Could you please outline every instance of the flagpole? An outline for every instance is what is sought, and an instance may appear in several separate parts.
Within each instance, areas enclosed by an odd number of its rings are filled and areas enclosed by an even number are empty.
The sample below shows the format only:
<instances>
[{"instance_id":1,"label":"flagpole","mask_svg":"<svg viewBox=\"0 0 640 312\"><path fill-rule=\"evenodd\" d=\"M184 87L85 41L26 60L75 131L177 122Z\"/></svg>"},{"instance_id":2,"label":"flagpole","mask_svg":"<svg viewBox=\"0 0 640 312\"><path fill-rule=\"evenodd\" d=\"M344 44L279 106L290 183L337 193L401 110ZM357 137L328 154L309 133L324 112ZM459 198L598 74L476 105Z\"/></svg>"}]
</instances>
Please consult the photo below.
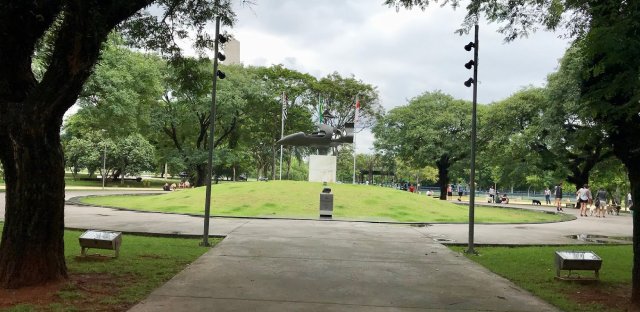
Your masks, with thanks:
<instances>
[{"instance_id":1,"label":"flagpole","mask_svg":"<svg viewBox=\"0 0 640 312\"><path fill-rule=\"evenodd\" d=\"M283 91L282 96L282 102L281 123L281 140L284 136L284 128L285 116L286 96L285 91ZM282 172L283 152L283 146L281 143L280 148L280 157L279 180L282 180Z\"/></svg>"},{"instance_id":2,"label":"flagpole","mask_svg":"<svg viewBox=\"0 0 640 312\"><path fill-rule=\"evenodd\" d=\"M353 184L356 184L356 127L360 103L359 102L359 95L356 95L356 105L354 117L354 122L353 143Z\"/></svg>"}]
</instances>

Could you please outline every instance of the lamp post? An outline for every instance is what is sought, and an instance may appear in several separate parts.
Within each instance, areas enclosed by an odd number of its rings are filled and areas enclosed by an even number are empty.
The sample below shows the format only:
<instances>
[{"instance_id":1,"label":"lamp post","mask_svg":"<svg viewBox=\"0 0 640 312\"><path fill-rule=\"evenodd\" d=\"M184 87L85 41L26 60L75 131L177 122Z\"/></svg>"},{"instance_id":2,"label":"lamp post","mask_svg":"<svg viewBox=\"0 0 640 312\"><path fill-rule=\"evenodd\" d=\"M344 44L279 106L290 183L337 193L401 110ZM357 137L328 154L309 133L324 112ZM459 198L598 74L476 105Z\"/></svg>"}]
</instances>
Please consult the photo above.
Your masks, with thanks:
<instances>
[{"instance_id":1,"label":"lamp post","mask_svg":"<svg viewBox=\"0 0 640 312\"><path fill-rule=\"evenodd\" d=\"M214 58L213 71L214 75L212 85L212 102L211 104L209 125L210 131L208 143L208 160L206 178L206 190L205 209L204 222L203 239L199 246L207 247L211 246L208 240L209 234L209 228L211 200L211 185L213 166L213 155L216 112L216 96L217 78L224 79L225 75L223 72L218 70L218 59L224 62L225 56L219 52L219 43L224 43L227 41L226 37L220 35L220 25L221 17L219 11L216 16L215 25ZM214 5L219 9L219 3L217 0Z\"/></svg>"},{"instance_id":2,"label":"lamp post","mask_svg":"<svg viewBox=\"0 0 640 312\"><path fill-rule=\"evenodd\" d=\"M103 159L103 166L102 183L102 189L103 191L105 187L106 173L106 158L107 146L105 142L104 146Z\"/></svg>"},{"instance_id":3,"label":"lamp post","mask_svg":"<svg viewBox=\"0 0 640 312\"><path fill-rule=\"evenodd\" d=\"M475 38L474 42L469 42L464 48L469 52L473 47L474 51L474 59L466 63L465 67L470 70L473 66L473 77L464 82L465 86L469 87L473 84L472 120L471 123L471 152L470 175L470 188L469 211L469 223L468 246L466 253L476 254L477 253L474 249L474 230L475 189L475 172L476 150L476 136L477 95L477 89L478 57L479 41L478 37L479 27L477 23L474 28L475 32Z\"/></svg>"},{"instance_id":4,"label":"lamp post","mask_svg":"<svg viewBox=\"0 0 640 312\"><path fill-rule=\"evenodd\" d=\"M102 189L103 191L105 187L106 175L106 159L107 145L105 140L104 142L106 131L105 129L101 129L102 136L103 140L104 149L103 150L103 161L102 180Z\"/></svg>"}]
</instances>

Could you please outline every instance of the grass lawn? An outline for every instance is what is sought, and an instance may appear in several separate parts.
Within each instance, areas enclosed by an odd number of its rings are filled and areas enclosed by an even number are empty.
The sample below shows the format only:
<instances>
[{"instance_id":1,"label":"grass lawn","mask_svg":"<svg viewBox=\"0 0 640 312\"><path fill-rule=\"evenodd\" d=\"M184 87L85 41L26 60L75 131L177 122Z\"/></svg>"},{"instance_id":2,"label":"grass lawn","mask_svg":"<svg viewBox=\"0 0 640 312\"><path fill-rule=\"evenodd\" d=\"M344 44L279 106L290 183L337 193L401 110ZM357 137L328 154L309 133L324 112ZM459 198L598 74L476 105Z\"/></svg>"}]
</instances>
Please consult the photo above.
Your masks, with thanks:
<instances>
[{"instance_id":1,"label":"grass lawn","mask_svg":"<svg viewBox=\"0 0 640 312\"><path fill-rule=\"evenodd\" d=\"M334 198L334 218L352 220L415 222L468 222L468 207L416 194L378 186L343 184L330 184ZM219 184L212 187L212 215L228 216L318 218L319 195L323 187L321 183L285 181L270 181L268 182L244 182ZM180 190L160 195L146 196L100 196L83 198L83 203L140 210L196 214L203 215L205 196L205 187L193 189ZM521 222L552 222L571 219L569 215L558 215L518 209L477 207L475 212L476 222L512 223Z\"/></svg>"},{"instance_id":2,"label":"grass lawn","mask_svg":"<svg viewBox=\"0 0 640 312\"><path fill-rule=\"evenodd\" d=\"M582 245L578 246L524 247L486 247L476 248L480 256L468 255L466 256L486 267L490 270L508 279L546 301L551 303L564 311L628 311L631 292L631 275L633 252L631 245ZM593 251L604 260L600 272L600 283L584 283L555 280L554 252L558 250ZM572 271L584 277L593 277L593 271ZM454 250L462 252L467 247L450 247ZM563 276L569 271L562 271Z\"/></svg>"},{"instance_id":3,"label":"grass lawn","mask_svg":"<svg viewBox=\"0 0 640 312\"><path fill-rule=\"evenodd\" d=\"M80 258L80 249L78 241L81 231L65 231L65 252L69 275L69 280L40 287L31 287L18 290L0 290L0 310L13 312L24 311L125 311L150 294L152 290L163 284L208 250L198 246L200 240L194 239L148 237L123 234L123 241L119 258L101 257ZM114 255L112 250L90 249L87 254ZM218 243L220 239L212 239L212 244Z\"/></svg>"}]
</instances>

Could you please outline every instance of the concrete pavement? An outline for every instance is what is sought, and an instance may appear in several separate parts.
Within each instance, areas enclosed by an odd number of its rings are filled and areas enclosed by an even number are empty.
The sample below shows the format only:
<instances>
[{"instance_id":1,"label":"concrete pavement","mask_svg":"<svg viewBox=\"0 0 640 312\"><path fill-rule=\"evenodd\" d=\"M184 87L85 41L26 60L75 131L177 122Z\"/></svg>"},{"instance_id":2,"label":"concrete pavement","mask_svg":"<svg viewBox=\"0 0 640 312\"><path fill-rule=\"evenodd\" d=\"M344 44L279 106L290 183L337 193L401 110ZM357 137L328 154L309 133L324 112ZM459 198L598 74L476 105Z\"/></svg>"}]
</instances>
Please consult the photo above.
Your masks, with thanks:
<instances>
[{"instance_id":1,"label":"concrete pavement","mask_svg":"<svg viewBox=\"0 0 640 312\"><path fill-rule=\"evenodd\" d=\"M553 307L436 242L430 236L408 226L342 222L273 220L252 220L233 230L226 239L132 309L131 312L156 311L480 311L557 311Z\"/></svg>"},{"instance_id":2,"label":"concrete pavement","mask_svg":"<svg viewBox=\"0 0 640 312\"><path fill-rule=\"evenodd\" d=\"M438 241L465 243L468 236L468 224L442 224L419 227L403 225L329 221L269 220L224 218L212 218L210 230L211 235L226 235L224 240L130 311L299 311L556 311L556 309L503 279L441 245ZM568 244L581 243L566 236L584 233L619 236L631 236L631 218L627 215L604 218L579 218L573 221L547 224L475 225L475 242L479 244ZM202 233L202 217L126 211L104 208L66 205L65 225L76 228L94 228L132 232L197 235ZM4 194L0 192L0 216L4 216ZM68 192L68 197L97 192L75 192ZM568 213L578 214L577 210L564 210ZM537 207L544 210L554 208Z\"/></svg>"}]
</instances>

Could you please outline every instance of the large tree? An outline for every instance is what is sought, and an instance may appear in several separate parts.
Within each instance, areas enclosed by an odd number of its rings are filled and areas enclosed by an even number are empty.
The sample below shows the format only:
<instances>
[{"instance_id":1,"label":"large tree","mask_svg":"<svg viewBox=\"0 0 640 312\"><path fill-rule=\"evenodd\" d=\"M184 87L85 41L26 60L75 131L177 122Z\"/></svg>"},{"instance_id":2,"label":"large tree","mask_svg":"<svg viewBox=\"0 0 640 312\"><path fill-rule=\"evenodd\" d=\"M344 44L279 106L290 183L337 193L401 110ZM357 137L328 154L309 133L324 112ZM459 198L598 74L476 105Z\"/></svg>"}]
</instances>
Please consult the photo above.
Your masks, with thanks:
<instances>
[{"instance_id":1,"label":"large tree","mask_svg":"<svg viewBox=\"0 0 640 312\"><path fill-rule=\"evenodd\" d=\"M446 190L449 183L449 171L452 165L466 158L469 152L468 145L470 141L471 109L470 103L450 97L452 96L439 92L427 92L412 99L407 105L394 108L374 126L373 131L376 138L375 146L377 150L385 151L398 156L403 160L412 163L414 168L423 168L429 165L435 165L438 170L438 179L441 192L441 199L446 199Z\"/></svg>"},{"instance_id":2,"label":"large tree","mask_svg":"<svg viewBox=\"0 0 640 312\"><path fill-rule=\"evenodd\" d=\"M640 110L640 40L637 40L640 29L640 1L574 0L527 0L519 1L497 0L472 0L467 7L467 15L463 23L463 31L468 29L477 22L479 15L483 14L491 21L502 23L500 31L506 35L506 40L511 40L524 35L541 25L549 30L563 29L567 35L578 40L584 55L580 89L580 100L592 115L595 122L599 123L607 134L607 144L612 147L614 155L627 167L633 201L640 199L640 164L637 160L640 156ZM634 228L633 232L634 264L632 272L632 303L640 305L640 214L634 214L633 219ZM415 6L425 9L431 1L426 0L386 0L387 5L410 8ZM459 0L447 1L455 6L460 4Z\"/></svg>"},{"instance_id":3,"label":"large tree","mask_svg":"<svg viewBox=\"0 0 640 312\"><path fill-rule=\"evenodd\" d=\"M336 72L319 79L313 88L320 103L322 103L322 110L328 110L335 117L328 123L335 126L341 126L348 122L353 122L354 120L356 105L356 96L361 103L358 115L358 123L357 127L361 129L373 126L378 117L383 113L383 109L378 100L378 92L376 87L357 79L353 76L344 78Z\"/></svg>"},{"instance_id":4,"label":"large tree","mask_svg":"<svg viewBox=\"0 0 640 312\"><path fill-rule=\"evenodd\" d=\"M219 7L210 1L180 0L115 0L111 1L83 0L20 1L0 0L0 147L0 161L3 167L6 186L6 213L0 248L0 286L15 288L67 277L63 241L64 217L64 161L60 140L60 129L64 113L74 104L99 57L102 45L115 27L127 21L125 33L130 40L141 39L140 46L172 52L178 50L175 38L195 34L198 47L210 46L212 38L204 33L204 25L213 19L217 13L232 18L227 0ZM37 79L32 66L37 49L42 47L45 60L40 68L45 73ZM141 9L153 4L154 15Z\"/></svg>"}]
</instances>

